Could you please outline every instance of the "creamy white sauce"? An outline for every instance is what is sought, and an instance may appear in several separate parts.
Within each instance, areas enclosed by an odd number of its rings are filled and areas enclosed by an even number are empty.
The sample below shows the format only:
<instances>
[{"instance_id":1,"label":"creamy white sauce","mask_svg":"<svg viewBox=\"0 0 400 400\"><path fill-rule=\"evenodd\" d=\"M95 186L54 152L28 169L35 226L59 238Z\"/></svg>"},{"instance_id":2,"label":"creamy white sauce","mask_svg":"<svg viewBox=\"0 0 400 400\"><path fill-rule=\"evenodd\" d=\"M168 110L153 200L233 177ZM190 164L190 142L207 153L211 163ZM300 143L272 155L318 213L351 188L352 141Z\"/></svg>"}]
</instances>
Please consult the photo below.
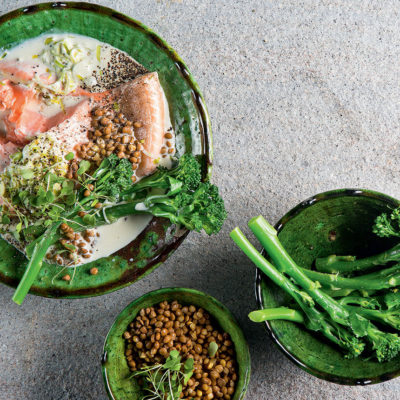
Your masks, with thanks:
<instances>
[{"instance_id":1,"label":"creamy white sauce","mask_svg":"<svg viewBox=\"0 0 400 400\"><path fill-rule=\"evenodd\" d=\"M130 216L120 219L114 223L96 228L96 232L101 235L95 239L94 243L93 252L90 258L86 259L84 263L94 261L100 258L109 256L127 245L137 237L146 227L152 218L150 215L137 215L135 216Z\"/></svg>"},{"instance_id":2,"label":"creamy white sauce","mask_svg":"<svg viewBox=\"0 0 400 400\"><path fill-rule=\"evenodd\" d=\"M69 39L72 45L76 44L87 50L82 60L74 66L74 72L82 77L84 81L90 78L93 72L98 69L105 67L110 60L113 47L96 39L89 37L76 34L45 34L25 41L11 49L6 51L6 55L3 60L18 60L16 61L37 64L41 64L40 59L36 57L41 53L44 47L46 39L51 38L55 41L66 39ZM100 46L100 62L97 57L97 46Z\"/></svg>"},{"instance_id":3,"label":"creamy white sauce","mask_svg":"<svg viewBox=\"0 0 400 400\"><path fill-rule=\"evenodd\" d=\"M94 72L100 68L105 68L111 59L111 52L115 49L111 46L92 38L80 35L70 34L46 34L30 39L7 51L3 60L8 61L15 61L19 63L25 63L39 67L39 71L46 71L47 67L38 56L42 51L45 46L45 40L51 38L55 41L68 39L72 46L78 45L85 50L82 60L73 67L74 75L79 76L84 83L89 87L97 84L96 78L92 76ZM51 117L61 111L60 105L56 104L43 104L40 112L46 117ZM75 96L64 96L63 101L65 107L73 106L81 101L83 97ZM100 60L98 60L97 53L98 46L100 46Z\"/></svg>"},{"instance_id":4,"label":"creamy white sauce","mask_svg":"<svg viewBox=\"0 0 400 400\"><path fill-rule=\"evenodd\" d=\"M40 65L41 61L36 57L43 49L46 38L51 37L56 40L68 38L86 48L90 50L81 62L74 67L74 71L81 76L87 86L93 86L97 84L96 80L92 75L95 70L105 67L111 58L111 52L114 48L111 46L89 37L73 34L64 33L66 34L58 34L44 35L28 40L9 50L7 50L6 61L14 60L31 64ZM111 255L127 245L141 233L151 220L153 216L141 215L123 218L112 224L102 226L96 229L96 233L101 234L93 241L92 253L90 258L84 259L84 263L90 262ZM165 132L169 132L173 133L168 104L167 100L164 93L165 123ZM48 117L60 112L60 106L56 104L47 105L41 110L42 114ZM80 101L82 97L74 96L64 96L63 101L66 107L74 105ZM158 159L158 164L169 168L172 164L172 158L174 154ZM97 46L101 46L100 61L98 61L96 52ZM173 138L168 140L173 143L173 148L175 148L175 134Z\"/></svg>"}]
</instances>

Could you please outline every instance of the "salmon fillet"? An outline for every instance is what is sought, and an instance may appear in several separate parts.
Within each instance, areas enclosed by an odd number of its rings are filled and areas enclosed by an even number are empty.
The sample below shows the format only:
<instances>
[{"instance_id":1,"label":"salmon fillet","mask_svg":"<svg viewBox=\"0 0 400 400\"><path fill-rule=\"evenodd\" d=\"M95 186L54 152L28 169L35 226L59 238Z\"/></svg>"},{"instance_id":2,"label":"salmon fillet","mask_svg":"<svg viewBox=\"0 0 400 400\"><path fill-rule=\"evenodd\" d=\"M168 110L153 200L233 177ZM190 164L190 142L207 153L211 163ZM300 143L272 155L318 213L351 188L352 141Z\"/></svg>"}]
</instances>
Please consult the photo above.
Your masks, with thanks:
<instances>
[{"instance_id":1,"label":"salmon fillet","mask_svg":"<svg viewBox=\"0 0 400 400\"><path fill-rule=\"evenodd\" d=\"M130 120L140 125L135 130L135 137L143 143L144 153L137 171L138 176L150 175L157 167L155 161L161 157L161 149L163 144L165 129L165 116L163 92L156 72L143 75L112 90L99 93L79 92L87 97L77 104L49 118L44 117L39 111L41 106L41 101L33 90L5 79L0 86L0 119L6 127L5 135L2 146L6 143L11 143L6 149L0 150L0 165L7 165L11 147L22 147L39 133L48 131L65 143L68 149L72 151L76 145L86 143L89 139L87 133L91 126L91 117L90 113L95 104L105 106L118 102L122 113ZM24 79L32 78L32 71L27 70L25 75L21 73L19 78ZM4 71L7 66L0 62L0 71Z\"/></svg>"},{"instance_id":2,"label":"salmon fillet","mask_svg":"<svg viewBox=\"0 0 400 400\"><path fill-rule=\"evenodd\" d=\"M34 133L46 130L45 119L39 112L40 103L34 91L16 84L8 80L4 80L0 86L0 109L2 112L2 119L6 128L6 136L8 140L22 145L32 139Z\"/></svg>"},{"instance_id":3,"label":"salmon fillet","mask_svg":"<svg viewBox=\"0 0 400 400\"><path fill-rule=\"evenodd\" d=\"M0 173L9 165L10 161L10 155L14 153L18 150L18 146L11 142L8 142L4 139L0 139Z\"/></svg>"},{"instance_id":4,"label":"salmon fillet","mask_svg":"<svg viewBox=\"0 0 400 400\"><path fill-rule=\"evenodd\" d=\"M45 66L38 64L25 62L21 62L14 60L10 61L0 61L0 74L2 79L7 79L17 84L21 83L26 84L30 82L35 78L36 78L44 84L50 84L55 82L55 76L46 71Z\"/></svg>"},{"instance_id":5,"label":"salmon fillet","mask_svg":"<svg viewBox=\"0 0 400 400\"><path fill-rule=\"evenodd\" d=\"M86 98L79 103L67 109L61 121L59 113L47 121L48 125L53 127L47 131L64 143L68 151L74 151L74 148L78 145L86 143L89 141L88 136L88 131L91 126L91 110L93 106L92 101Z\"/></svg>"},{"instance_id":6,"label":"salmon fillet","mask_svg":"<svg viewBox=\"0 0 400 400\"><path fill-rule=\"evenodd\" d=\"M161 149L163 144L165 129L165 117L163 93L157 72L153 72L141 76L110 91L113 100L119 103L121 111L128 119L141 124L141 127L135 129L135 135L137 139L143 141L144 153L140 164L137 171L137 176L143 176L151 174L157 167L155 160L161 158Z\"/></svg>"}]
</instances>

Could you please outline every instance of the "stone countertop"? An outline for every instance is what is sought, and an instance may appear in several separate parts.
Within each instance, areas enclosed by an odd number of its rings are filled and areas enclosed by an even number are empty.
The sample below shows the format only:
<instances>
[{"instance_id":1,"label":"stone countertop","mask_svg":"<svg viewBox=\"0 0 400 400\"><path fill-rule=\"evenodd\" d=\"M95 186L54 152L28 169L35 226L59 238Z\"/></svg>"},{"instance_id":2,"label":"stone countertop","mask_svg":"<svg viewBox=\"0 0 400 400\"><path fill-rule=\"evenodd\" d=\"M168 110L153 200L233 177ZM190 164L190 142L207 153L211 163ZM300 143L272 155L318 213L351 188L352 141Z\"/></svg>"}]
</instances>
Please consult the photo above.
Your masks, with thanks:
<instances>
[{"instance_id":1,"label":"stone countertop","mask_svg":"<svg viewBox=\"0 0 400 400\"><path fill-rule=\"evenodd\" d=\"M400 73L400 39L399 10L397 1L299 0L226 0L222 1L202 0L104 0L99 2L138 19L156 31L173 46L189 66L205 95L213 126L215 163L212 180L219 185L229 211L229 217L221 234L211 238L201 234L191 234L181 247L162 267L133 286L105 296L75 301L45 299L29 295L21 308L11 302L12 289L0 286L0 398L6 400L106 400L100 369L100 360L104 338L117 314L133 299L151 290L171 286L194 287L215 296L234 312L244 329L252 352L252 378L246 399L257 400L362 399L375 400L400 398L400 379L368 387L344 387L319 380L297 368L282 355L268 338L262 326L248 322L247 313L255 307L254 290L254 268L232 243L227 234L237 224L245 228L248 218L261 213L273 222L302 200L314 194L331 189L346 187L369 188L400 198L400 162L399 139L400 93L398 89ZM0 4L0 14L36 1L31 0L2 0Z\"/></svg>"}]
</instances>

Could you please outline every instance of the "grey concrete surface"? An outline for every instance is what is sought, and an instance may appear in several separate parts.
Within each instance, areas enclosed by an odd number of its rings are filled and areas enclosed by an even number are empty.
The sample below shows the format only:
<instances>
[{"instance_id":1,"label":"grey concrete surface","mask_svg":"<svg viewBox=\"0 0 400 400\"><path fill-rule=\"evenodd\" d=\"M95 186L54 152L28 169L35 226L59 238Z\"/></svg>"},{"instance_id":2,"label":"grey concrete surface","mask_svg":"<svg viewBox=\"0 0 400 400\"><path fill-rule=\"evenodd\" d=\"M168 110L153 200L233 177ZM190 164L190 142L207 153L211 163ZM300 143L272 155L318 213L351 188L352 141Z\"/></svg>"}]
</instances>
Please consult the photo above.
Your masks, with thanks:
<instances>
[{"instance_id":1,"label":"grey concrete surface","mask_svg":"<svg viewBox=\"0 0 400 400\"><path fill-rule=\"evenodd\" d=\"M0 400L106 400L99 364L104 338L115 317L130 301L148 291L167 286L186 286L204 290L224 302L237 316L248 338L252 355L252 375L247 400L400 399L400 379L368 387L343 387L316 379L291 364L272 344L261 327L247 321L246 314L256 306L253 291L254 269L233 245L227 234L237 223L244 228L249 217L261 213L274 222L298 202L318 192L341 187L358 187L374 189L400 198L400 153L399 144L400 122L400 33L398 1L329 0L325 1L279 0L175 0L125 0L101 2L142 21L159 33L173 46L187 63L205 94L213 125L215 159L214 180L221 188L230 215L222 232L213 238L193 233L176 253L158 270L133 286L106 296L76 301L58 301L29 296L21 308L11 302L12 289L0 286ZM2 0L0 4L0 14L25 4L30 0Z\"/></svg>"}]
</instances>

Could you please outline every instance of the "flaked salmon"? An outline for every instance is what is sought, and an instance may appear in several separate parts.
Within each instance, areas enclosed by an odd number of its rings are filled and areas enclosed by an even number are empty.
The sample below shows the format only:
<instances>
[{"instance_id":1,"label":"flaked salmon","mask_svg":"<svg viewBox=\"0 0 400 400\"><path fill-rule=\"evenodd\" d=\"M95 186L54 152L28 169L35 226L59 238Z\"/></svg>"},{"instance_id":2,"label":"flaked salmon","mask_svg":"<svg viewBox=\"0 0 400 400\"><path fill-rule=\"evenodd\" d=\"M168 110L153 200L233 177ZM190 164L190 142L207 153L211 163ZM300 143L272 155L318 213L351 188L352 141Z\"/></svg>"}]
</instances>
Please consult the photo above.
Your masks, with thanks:
<instances>
[{"instance_id":1,"label":"flaked salmon","mask_svg":"<svg viewBox=\"0 0 400 400\"><path fill-rule=\"evenodd\" d=\"M135 135L142 143L144 147L144 153L137 172L138 176L143 176L151 174L157 167L155 160L161 158L161 151L165 130L165 116L163 92L157 73L154 72L143 75L112 90L111 93L112 99L120 104L121 110L125 115L129 119L136 122L138 127L135 127Z\"/></svg>"},{"instance_id":2,"label":"flaked salmon","mask_svg":"<svg viewBox=\"0 0 400 400\"><path fill-rule=\"evenodd\" d=\"M137 171L137 176L144 176L152 173L157 167L155 161L161 157L161 149L163 144L165 129L165 116L163 92L156 72L143 75L112 90L99 93L79 92L85 98L77 104L51 117L45 117L40 111L43 102L32 89L9 80L4 80L0 86L0 119L6 128L2 136L3 143L0 143L3 147L7 144L7 148L0 152L0 165L7 165L11 149L21 147L27 143L39 133L49 131L67 145L67 148L72 150L75 146L88 142L88 131L91 125L91 110L97 105L110 106L118 102L121 110L127 118L135 122L135 136L143 145L143 155ZM26 79L33 75L29 74L20 78ZM5 67L0 62L0 69Z\"/></svg>"},{"instance_id":3,"label":"flaked salmon","mask_svg":"<svg viewBox=\"0 0 400 400\"><path fill-rule=\"evenodd\" d=\"M4 139L0 139L0 173L9 165L10 161L10 155L14 153L18 150L18 146L11 142L8 142Z\"/></svg>"},{"instance_id":4,"label":"flaked salmon","mask_svg":"<svg viewBox=\"0 0 400 400\"><path fill-rule=\"evenodd\" d=\"M4 61L0 61L0 75L2 79L7 79L15 83L30 84L34 79L44 84L50 84L55 82L56 77L46 70L43 64L32 63L15 61L6 61L2 60Z\"/></svg>"}]
</instances>

